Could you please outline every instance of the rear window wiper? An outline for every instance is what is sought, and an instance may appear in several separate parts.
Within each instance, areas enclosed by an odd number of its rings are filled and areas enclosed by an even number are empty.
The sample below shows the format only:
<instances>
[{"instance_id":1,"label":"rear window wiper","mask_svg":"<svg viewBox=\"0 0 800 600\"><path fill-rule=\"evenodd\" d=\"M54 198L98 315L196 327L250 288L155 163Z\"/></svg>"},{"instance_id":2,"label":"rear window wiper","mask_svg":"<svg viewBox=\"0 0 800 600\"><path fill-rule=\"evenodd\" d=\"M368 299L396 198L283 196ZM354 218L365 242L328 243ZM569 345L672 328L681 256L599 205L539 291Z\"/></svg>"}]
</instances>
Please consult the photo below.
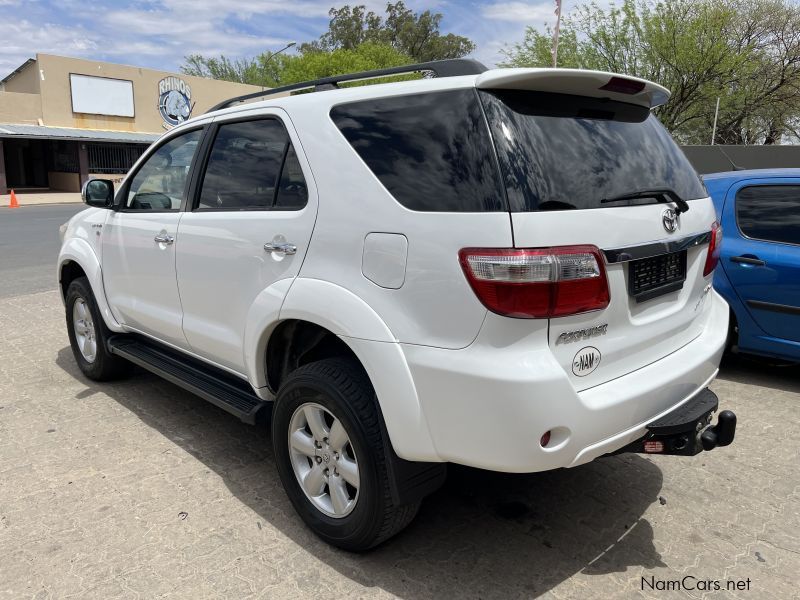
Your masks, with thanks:
<instances>
[{"instance_id":1,"label":"rear window wiper","mask_svg":"<svg viewBox=\"0 0 800 600\"><path fill-rule=\"evenodd\" d=\"M654 190L642 190L633 192L615 197L602 199L599 203L603 204L629 200L634 200L646 198L651 198L655 199L659 202L664 203L674 202L677 206L676 211L678 215L689 211L689 204L675 192L669 189L658 189Z\"/></svg>"}]
</instances>

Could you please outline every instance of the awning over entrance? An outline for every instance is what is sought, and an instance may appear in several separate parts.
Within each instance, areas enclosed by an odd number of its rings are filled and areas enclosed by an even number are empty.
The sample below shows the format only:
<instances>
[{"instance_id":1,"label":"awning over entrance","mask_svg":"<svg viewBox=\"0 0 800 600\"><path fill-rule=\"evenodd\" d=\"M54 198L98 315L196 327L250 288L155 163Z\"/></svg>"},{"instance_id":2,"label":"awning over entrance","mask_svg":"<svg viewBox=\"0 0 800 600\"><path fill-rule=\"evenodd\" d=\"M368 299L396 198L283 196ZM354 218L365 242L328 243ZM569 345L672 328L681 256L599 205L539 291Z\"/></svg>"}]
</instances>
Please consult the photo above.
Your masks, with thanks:
<instances>
[{"instance_id":1,"label":"awning over entrance","mask_svg":"<svg viewBox=\"0 0 800 600\"><path fill-rule=\"evenodd\" d=\"M65 191L79 191L83 183L91 177L107 177L124 175L151 143L158 139L159 134L84 129L0 123L0 194L11 188L46 188Z\"/></svg>"},{"instance_id":2,"label":"awning over entrance","mask_svg":"<svg viewBox=\"0 0 800 600\"><path fill-rule=\"evenodd\" d=\"M99 130L82 129L18 124L0 124L0 138L27 139L59 139L64 140L87 141L124 142L131 143L151 143L160 137L160 134Z\"/></svg>"}]
</instances>

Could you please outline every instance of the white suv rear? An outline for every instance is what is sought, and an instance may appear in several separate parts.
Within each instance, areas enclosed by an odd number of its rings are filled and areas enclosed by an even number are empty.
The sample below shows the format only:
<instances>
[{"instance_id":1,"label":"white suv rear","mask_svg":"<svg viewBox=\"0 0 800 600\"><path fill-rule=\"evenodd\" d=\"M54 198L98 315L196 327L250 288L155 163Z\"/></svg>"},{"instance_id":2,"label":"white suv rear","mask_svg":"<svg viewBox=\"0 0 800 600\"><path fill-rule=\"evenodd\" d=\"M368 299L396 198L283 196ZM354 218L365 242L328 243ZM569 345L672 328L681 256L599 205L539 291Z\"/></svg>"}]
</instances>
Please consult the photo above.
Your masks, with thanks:
<instances>
[{"instance_id":1,"label":"white suv rear","mask_svg":"<svg viewBox=\"0 0 800 600\"><path fill-rule=\"evenodd\" d=\"M715 376L728 331L728 307L710 286L721 237L711 200L690 164L649 110L669 98L665 88L638 79L591 71L485 68L472 61L444 61L311 82L232 101L165 134L136 164L115 197L111 181L92 180L83 191L90 208L68 222L58 264L74 356L87 376L106 380L133 360L253 424L271 415L273 444L283 484L303 520L327 541L348 549L367 549L395 534L413 518L420 500L442 483L447 462L509 472L528 472L575 466L611 452L632 451L688 455L732 442L736 416L723 410L716 426L710 424L718 400L706 387ZM409 71L433 72L436 78L339 89L341 82ZM316 92L284 97L302 87Z\"/></svg>"}]
</instances>

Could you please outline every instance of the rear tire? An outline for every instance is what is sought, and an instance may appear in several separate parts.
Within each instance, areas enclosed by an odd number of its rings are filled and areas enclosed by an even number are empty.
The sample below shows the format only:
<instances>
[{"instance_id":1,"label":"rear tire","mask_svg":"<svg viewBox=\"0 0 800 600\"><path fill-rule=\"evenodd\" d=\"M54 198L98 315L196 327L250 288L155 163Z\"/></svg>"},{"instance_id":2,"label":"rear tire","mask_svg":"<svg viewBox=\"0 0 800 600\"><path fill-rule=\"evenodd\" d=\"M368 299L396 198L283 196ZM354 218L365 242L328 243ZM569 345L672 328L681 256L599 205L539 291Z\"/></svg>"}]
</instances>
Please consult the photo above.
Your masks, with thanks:
<instances>
[{"instance_id":1,"label":"rear tire","mask_svg":"<svg viewBox=\"0 0 800 600\"><path fill-rule=\"evenodd\" d=\"M739 332L738 325L738 321L734 312L731 308L729 314L729 321L728 334L726 340L724 353L729 356L737 355L739 353L738 348Z\"/></svg>"},{"instance_id":2,"label":"rear tire","mask_svg":"<svg viewBox=\"0 0 800 600\"><path fill-rule=\"evenodd\" d=\"M385 541L407 526L415 518L419 502L398 506L393 503L381 430L380 416L373 388L366 374L358 364L350 360L335 358L311 363L295 370L286 378L277 395L272 420L272 435L277 468L286 493L301 518L317 535L330 544L349 551L364 551ZM350 473L348 481L336 504L337 487L341 490L341 479L354 464L356 476ZM334 450L342 445L335 440L343 440L346 436L347 440L341 452Z\"/></svg>"},{"instance_id":3,"label":"rear tire","mask_svg":"<svg viewBox=\"0 0 800 600\"><path fill-rule=\"evenodd\" d=\"M130 363L108 351L106 342L111 333L105 325L99 310L89 283L87 277L80 277L72 281L68 286L65 298L67 327L71 348L76 361L83 374L90 379L98 381L112 380L126 374L130 368Z\"/></svg>"}]
</instances>

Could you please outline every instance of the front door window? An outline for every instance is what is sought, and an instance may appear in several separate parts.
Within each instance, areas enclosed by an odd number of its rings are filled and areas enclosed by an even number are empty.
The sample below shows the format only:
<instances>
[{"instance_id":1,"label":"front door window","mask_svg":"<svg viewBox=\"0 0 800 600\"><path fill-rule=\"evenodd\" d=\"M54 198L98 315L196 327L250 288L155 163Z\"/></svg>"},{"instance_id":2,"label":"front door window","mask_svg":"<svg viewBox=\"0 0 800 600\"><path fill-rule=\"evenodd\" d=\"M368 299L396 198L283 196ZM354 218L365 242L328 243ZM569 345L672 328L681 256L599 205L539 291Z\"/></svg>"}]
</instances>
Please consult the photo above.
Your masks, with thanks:
<instances>
[{"instance_id":1,"label":"front door window","mask_svg":"<svg viewBox=\"0 0 800 600\"><path fill-rule=\"evenodd\" d=\"M125 210L144 211L178 211L185 193L190 166L203 131L198 129L174 138L164 144L150 156L134 176L128 189Z\"/></svg>"}]
</instances>

